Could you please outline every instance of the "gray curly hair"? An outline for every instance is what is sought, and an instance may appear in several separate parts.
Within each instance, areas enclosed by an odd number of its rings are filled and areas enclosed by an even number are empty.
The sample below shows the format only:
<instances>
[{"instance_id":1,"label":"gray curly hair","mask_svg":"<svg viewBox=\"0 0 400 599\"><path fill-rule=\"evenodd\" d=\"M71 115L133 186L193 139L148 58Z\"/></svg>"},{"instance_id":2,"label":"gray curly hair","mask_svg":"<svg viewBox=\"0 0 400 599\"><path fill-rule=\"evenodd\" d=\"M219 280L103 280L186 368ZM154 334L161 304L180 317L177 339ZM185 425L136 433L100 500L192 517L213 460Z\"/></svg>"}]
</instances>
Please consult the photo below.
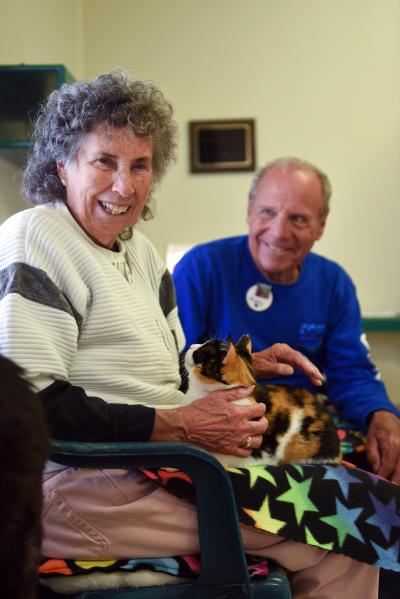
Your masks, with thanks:
<instances>
[{"instance_id":1,"label":"gray curly hair","mask_svg":"<svg viewBox=\"0 0 400 599\"><path fill-rule=\"evenodd\" d=\"M296 157L289 156L275 159L269 162L257 172L252 182L249 194L249 207L254 200L259 182L269 171L276 167L280 168L286 172L291 173L300 170L305 170L314 172L319 179L322 190L322 203L320 213L321 219L328 215L330 207L330 200L332 193L332 187L329 178L321 169L310 162Z\"/></svg>"},{"instance_id":2,"label":"gray curly hair","mask_svg":"<svg viewBox=\"0 0 400 599\"><path fill-rule=\"evenodd\" d=\"M57 171L57 162L63 164L73 161L76 157L82 140L96 125L105 122L114 127L131 126L136 135L153 139L153 155L152 164L153 172L152 191L162 179L168 168L176 160L177 142L177 126L172 117L173 109L160 90L148 81L130 80L124 71L115 71L99 76L87 82L81 81L64 84L50 94L45 104L40 108L35 122L34 135L34 147L23 173L22 192L27 201L33 204L45 204L56 198L66 200L66 191L59 178ZM147 219L153 217L152 212L147 203L142 212L142 218Z\"/></svg>"}]
</instances>

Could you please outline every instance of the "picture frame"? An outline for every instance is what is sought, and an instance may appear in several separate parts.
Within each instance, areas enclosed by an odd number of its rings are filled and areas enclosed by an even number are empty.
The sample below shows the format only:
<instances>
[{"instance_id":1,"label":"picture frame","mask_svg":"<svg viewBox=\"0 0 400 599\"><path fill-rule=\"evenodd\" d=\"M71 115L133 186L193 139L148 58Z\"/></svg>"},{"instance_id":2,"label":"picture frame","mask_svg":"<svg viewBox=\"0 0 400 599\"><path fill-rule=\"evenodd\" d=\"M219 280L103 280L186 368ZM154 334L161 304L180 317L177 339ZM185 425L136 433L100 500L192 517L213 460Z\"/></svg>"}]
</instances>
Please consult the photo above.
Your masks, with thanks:
<instances>
[{"instance_id":1,"label":"picture frame","mask_svg":"<svg viewBox=\"0 0 400 599\"><path fill-rule=\"evenodd\" d=\"M189 122L190 140L190 167L192 173L207 173L233 171L255 171L255 119L233 119L231 120L202 120Z\"/></svg>"}]
</instances>

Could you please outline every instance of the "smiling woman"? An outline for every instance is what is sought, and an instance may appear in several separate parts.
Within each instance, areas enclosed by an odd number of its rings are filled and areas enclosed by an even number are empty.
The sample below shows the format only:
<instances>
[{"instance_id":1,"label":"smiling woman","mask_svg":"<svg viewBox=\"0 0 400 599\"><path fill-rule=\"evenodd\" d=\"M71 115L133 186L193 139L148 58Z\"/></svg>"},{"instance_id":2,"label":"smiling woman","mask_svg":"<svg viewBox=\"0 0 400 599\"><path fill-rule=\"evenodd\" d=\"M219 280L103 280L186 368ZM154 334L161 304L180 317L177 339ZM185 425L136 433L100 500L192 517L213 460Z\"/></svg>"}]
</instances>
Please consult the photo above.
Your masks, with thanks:
<instances>
[{"instance_id":1,"label":"smiling woman","mask_svg":"<svg viewBox=\"0 0 400 599\"><path fill-rule=\"evenodd\" d=\"M134 225L139 218L145 205L152 182L152 166L153 142L151 138L137 136L130 127L112 128L102 122L84 137L77 154L76 159L65 164L57 163L57 170L62 183L66 188L66 203L73 217L93 240L103 246L111 249L120 233Z\"/></svg>"}]
</instances>

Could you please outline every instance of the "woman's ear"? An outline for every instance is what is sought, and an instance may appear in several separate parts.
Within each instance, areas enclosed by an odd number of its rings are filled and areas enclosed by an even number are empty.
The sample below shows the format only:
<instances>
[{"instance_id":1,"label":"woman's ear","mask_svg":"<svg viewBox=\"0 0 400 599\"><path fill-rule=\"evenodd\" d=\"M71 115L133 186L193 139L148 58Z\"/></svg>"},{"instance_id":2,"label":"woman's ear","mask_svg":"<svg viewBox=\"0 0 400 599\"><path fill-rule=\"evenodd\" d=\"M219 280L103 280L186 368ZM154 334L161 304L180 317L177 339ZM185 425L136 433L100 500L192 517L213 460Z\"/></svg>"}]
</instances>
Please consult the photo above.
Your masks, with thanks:
<instances>
[{"instance_id":1,"label":"woman's ear","mask_svg":"<svg viewBox=\"0 0 400 599\"><path fill-rule=\"evenodd\" d=\"M65 167L59 162L56 163L57 168L57 172L61 182L63 186L66 186L67 182L67 176Z\"/></svg>"}]
</instances>

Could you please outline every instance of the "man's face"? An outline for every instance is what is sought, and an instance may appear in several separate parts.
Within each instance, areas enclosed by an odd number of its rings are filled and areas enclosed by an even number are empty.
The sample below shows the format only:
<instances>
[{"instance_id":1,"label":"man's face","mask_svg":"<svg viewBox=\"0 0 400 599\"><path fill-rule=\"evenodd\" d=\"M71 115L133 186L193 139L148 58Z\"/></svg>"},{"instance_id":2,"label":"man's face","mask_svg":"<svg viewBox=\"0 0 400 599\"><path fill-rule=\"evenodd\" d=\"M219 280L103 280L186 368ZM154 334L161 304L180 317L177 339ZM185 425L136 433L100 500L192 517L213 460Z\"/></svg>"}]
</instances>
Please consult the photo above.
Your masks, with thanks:
<instances>
[{"instance_id":1,"label":"man's face","mask_svg":"<svg viewBox=\"0 0 400 599\"><path fill-rule=\"evenodd\" d=\"M101 123L92 129L83 139L75 161L64 166L58 165L59 176L66 186L67 205L74 218L91 238L100 245L111 248L120 233L126 228L134 225L139 218L147 199L153 176L152 165L153 143L151 138L137 137L130 127L114 128Z\"/></svg>"},{"instance_id":2,"label":"man's face","mask_svg":"<svg viewBox=\"0 0 400 599\"><path fill-rule=\"evenodd\" d=\"M326 216L321 217L322 195L322 188L318 177L313 171L304 169L289 173L277 166L266 173L258 184L255 196L248 209L249 243L250 252L259 270L272 282L284 284L292 283L298 278L299 266L311 249L315 241L319 239L324 231Z\"/></svg>"}]
</instances>

